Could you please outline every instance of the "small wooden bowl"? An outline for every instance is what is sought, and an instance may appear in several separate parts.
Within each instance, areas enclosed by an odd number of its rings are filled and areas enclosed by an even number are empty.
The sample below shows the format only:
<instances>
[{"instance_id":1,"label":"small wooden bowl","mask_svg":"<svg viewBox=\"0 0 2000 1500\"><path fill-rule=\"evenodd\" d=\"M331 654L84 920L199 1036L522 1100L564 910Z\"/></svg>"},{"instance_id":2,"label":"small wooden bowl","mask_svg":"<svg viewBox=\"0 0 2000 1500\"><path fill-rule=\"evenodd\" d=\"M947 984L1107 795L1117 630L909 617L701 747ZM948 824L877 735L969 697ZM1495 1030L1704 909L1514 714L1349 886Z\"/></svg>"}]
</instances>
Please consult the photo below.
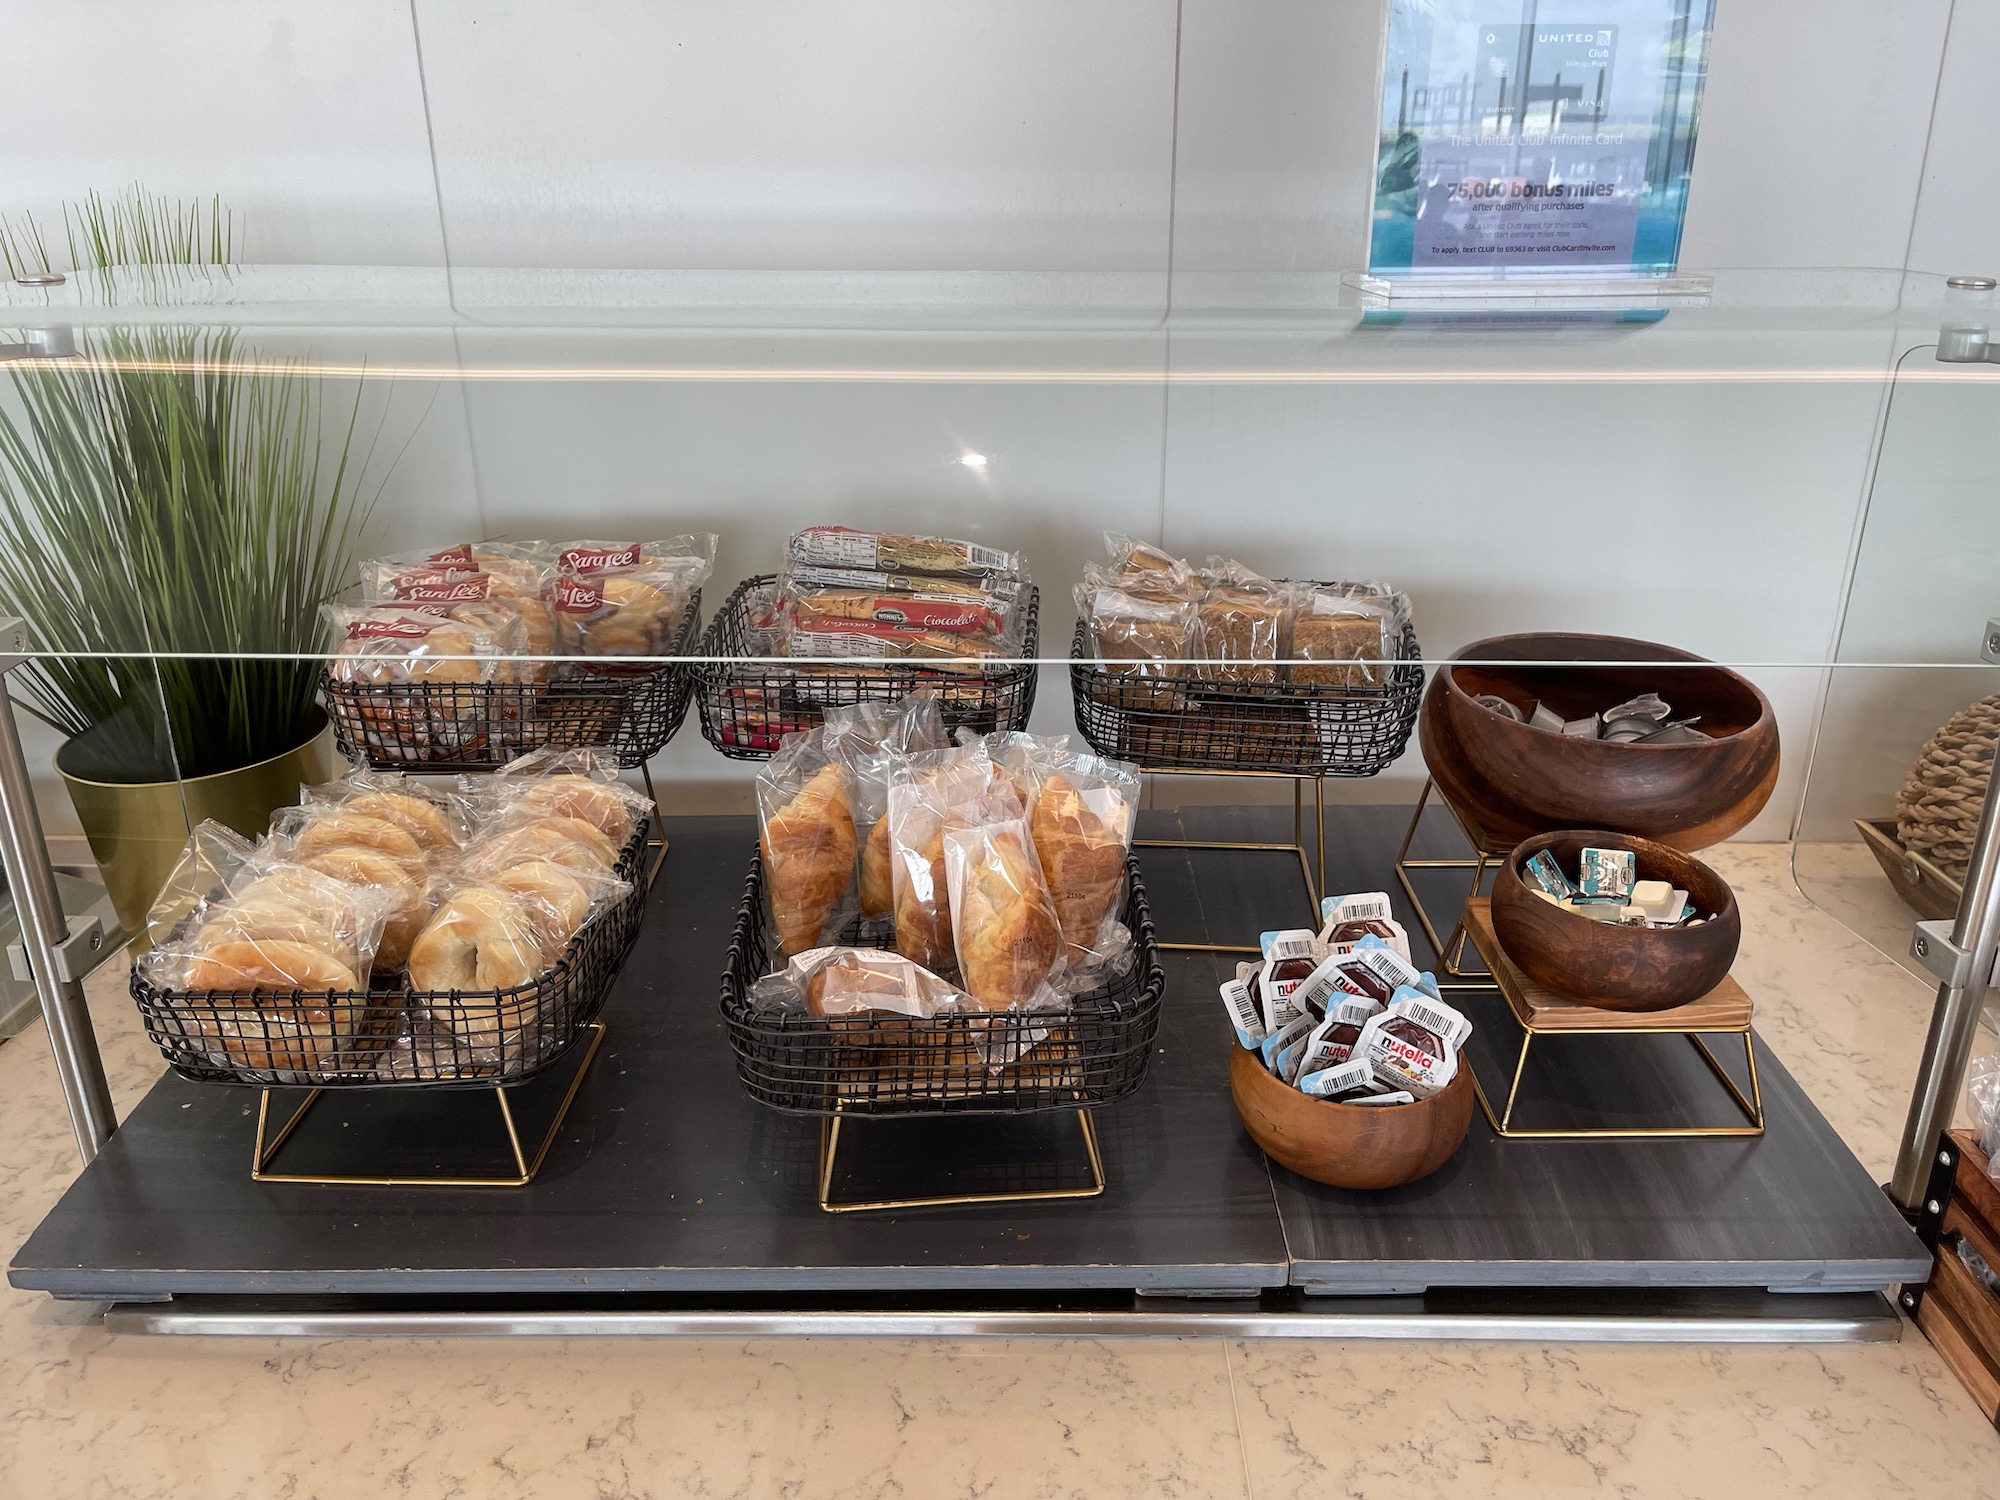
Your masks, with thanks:
<instances>
[{"instance_id":1,"label":"small wooden bowl","mask_svg":"<svg viewBox=\"0 0 2000 1500\"><path fill-rule=\"evenodd\" d=\"M1275 1079L1256 1054L1236 1045L1231 1059L1231 1093L1244 1128L1272 1160L1311 1180L1342 1188L1379 1189L1414 1182L1438 1170L1453 1154L1466 1136L1475 1101L1470 1062L1462 1055L1455 1079L1435 1096L1409 1104L1388 1106L1340 1104L1309 1097Z\"/></svg>"},{"instance_id":2,"label":"small wooden bowl","mask_svg":"<svg viewBox=\"0 0 2000 1500\"><path fill-rule=\"evenodd\" d=\"M1715 988L1728 975L1740 942L1740 915L1731 888L1712 869L1684 852L1656 842L1607 831L1568 830L1528 839L1514 849L1496 874L1491 907L1495 934L1507 955L1528 977L1550 991L1599 1008L1629 1011L1662 1011L1697 1000ZM1639 878L1664 880L1688 893L1689 902L1709 918L1697 927L1660 929L1625 927L1596 921L1552 905L1535 895L1522 869L1531 856L1546 849L1573 879L1584 847L1632 850Z\"/></svg>"},{"instance_id":3,"label":"small wooden bowl","mask_svg":"<svg viewBox=\"0 0 2000 1500\"><path fill-rule=\"evenodd\" d=\"M1441 795L1495 854L1539 833L1568 828L1612 828L1693 851L1718 842L1744 827L1769 801L1779 772L1779 729L1764 694L1739 674L1671 646L1606 635L1543 633L1496 637L1467 644L1432 678L1420 712L1423 757ZM1631 745L1570 737L1514 721L1475 702L1478 695L1497 694L1526 713L1538 699L1566 718L1580 718L1650 690L1668 700L1675 718L1699 715L1701 738L1686 744Z\"/></svg>"}]
</instances>

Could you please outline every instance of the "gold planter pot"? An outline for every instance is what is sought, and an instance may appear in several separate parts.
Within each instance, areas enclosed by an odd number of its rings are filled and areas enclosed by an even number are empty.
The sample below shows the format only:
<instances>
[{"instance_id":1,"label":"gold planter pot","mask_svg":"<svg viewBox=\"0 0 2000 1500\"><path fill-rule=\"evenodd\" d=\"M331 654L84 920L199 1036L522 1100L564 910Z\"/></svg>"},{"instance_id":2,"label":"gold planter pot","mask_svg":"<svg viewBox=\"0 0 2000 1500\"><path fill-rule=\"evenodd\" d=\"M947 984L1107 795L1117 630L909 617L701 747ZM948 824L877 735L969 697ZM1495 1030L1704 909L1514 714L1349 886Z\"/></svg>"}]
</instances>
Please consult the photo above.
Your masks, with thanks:
<instances>
[{"instance_id":1,"label":"gold planter pot","mask_svg":"<svg viewBox=\"0 0 2000 1500\"><path fill-rule=\"evenodd\" d=\"M301 785L317 784L331 779L333 758L331 725L323 717L319 730L306 742L269 759L231 771L182 780L124 783L87 779L73 775L63 766L67 744L54 757L123 929L143 936L146 914L178 858L194 825L211 818L251 837L264 832L274 811L297 801Z\"/></svg>"}]
</instances>

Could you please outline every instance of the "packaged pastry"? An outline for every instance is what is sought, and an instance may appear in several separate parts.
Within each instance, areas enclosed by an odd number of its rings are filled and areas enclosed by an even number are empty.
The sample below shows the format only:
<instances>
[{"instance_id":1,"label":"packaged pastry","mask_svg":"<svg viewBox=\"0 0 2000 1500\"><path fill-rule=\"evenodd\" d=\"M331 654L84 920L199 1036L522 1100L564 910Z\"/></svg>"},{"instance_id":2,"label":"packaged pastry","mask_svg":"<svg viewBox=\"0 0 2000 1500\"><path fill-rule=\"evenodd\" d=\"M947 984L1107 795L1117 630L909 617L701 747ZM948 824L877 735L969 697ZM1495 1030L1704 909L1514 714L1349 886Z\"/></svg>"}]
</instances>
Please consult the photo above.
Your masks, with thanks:
<instances>
[{"instance_id":1,"label":"packaged pastry","mask_svg":"<svg viewBox=\"0 0 2000 1500\"><path fill-rule=\"evenodd\" d=\"M1092 981L1130 953L1132 937L1119 919L1125 891L1127 860L1135 829L1142 776L1135 765L1069 750L1066 737L1051 739L1015 733L990 735L985 743L995 763L1013 777L1028 803L1030 831L1066 943L1068 975L1072 987Z\"/></svg>"},{"instance_id":2,"label":"packaged pastry","mask_svg":"<svg viewBox=\"0 0 2000 1500\"><path fill-rule=\"evenodd\" d=\"M956 809L975 803L988 791L995 770L982 745L915 753L891 765L888 810L892 887L897 951L923 967L949 978L959 972L955 952L953 915L948 898L944 838L947 822Z\"/></svg>"},{"instance_id":3,"label":"packaged pastry","mask_svg":"<svg viewBox=\"0 0 2000 1500\"><path fill-rule=\"evenodd\" d=\"M1006 642L979 634L858 619L832 620L788 618L782 635L783 655L796 658L825 659L864 659L894 661L983 661L1003 659L1010 654Z\"/></svg>"},{"instance_id":4,"label":"packaged pastry","mask_svg":"<svg viewBox=\"0 0 2000 1500\"><path fill-rule=\"evenodd\" d=\"M852 888L856 866L856 835L847 773L841 763L827 753L822 732L817 730L792 740L758 772L756 787L764 884L780 949L789 956L825 945L823 938Z\"/></svg>"},{"instance_id":5,"label":"packaged pastry","mask_svg":"<svg viewBox=\"0 0 2000 1500\"><path fill-rule=\"evenodd\" d=\"M753 991L753 1002L761 1007L775 1006L825 1018L872 1014L893 1014L924 1021L968 1006L966 997L953 986L899 954L883 950L829 946L793 956L782 974L770 976Z\"/></svg>"},{"instance_id":6,"label":"packaged pastry","mask_svg":"<svg viewBox=\"0 0 2000 1500\"><path fill-rule=\"evenodd\" d=\"M1011 786L1001 782L974 801L955 807L946 815L942 843L955 950L965 992L976 1005L988 1011L1057 1008L1063 1000L1058 982L1065 966L1065 945L1057 914L1030 837L1025 812Z\"/></svg>"},{"instance_id":7,"label":"packaged pastry","mask_svg":"<svg viewBox=\"0 0 2000 1500\"><path fill-rule=\"evenodd\" d=\"M1302 585L1296 590L1290 654L1296 659L1290 669L1291 680L1304 685L1346 687L1377 686L1387 681L1389 669L1382 664L1395 661L1409 616L1408 599L1381 583Z\"/></svg>"},{"instance_id":8,"label":"packaged pastry","mask_svg":"<svg viewBox=\"0 0 2000 1500\"><path fill-rule=\"evenodd\" d=\"M780 607L794 629L825 633L838 632L857 622L920 631L936 631L976 636L998 644L1015 635L1016 596L995 594L968 584L946 579L929 580L936 588L912 588L894 591L855 585L804 584L794 572L780 582ZM911 583L922 581L912 575L896 575ZM820 570L813 576L828 576L836 570Z\"/></svg>"},{"instance_id":9,"label":"packaged pastry","mask_svg":"<svg viewBox=\"0 0 2000 1500\"><path fill-rule=\"evenodd\" d=\"M250 864L255 842L216 820L204 820L195 825L148 912L148 937L154 946L161 944L203 903L223 897L230 882Z\"/></svg>"},{"instance_id":10,"label":"packaged pastry","mask_svg":"<svg viewBox=\"0 0 2000 1500\"><path fill-rule=\"evenodd\" d=\"M537 935L536 916L528 901L517 893L486 884L462 884L448 895L414 943L408 965L410 988L437 996L428 1006L431 1017L449 1027L466 1047L477 1052L538 1051L522 1041L542 1019L540 988L528 988L553 962Z\"/></svg>"},{"instance_id":11,"label":"packaged pastry","mask_svg":"<svg viewBox=\"0 0 2000 1500\"><path fill-rule=\"evenodd\" d=\"M414 563L388 557L363 564L363 591L366 602L422 611L489 631L513 660L503 661L497 675L501 681L540 682L550 673L546 658L555 650L551 610L538 589L526 591L510 578L488 571L470 560L470 547L462 560L456 549Z\"/></svg>"},{"instance_id":12,"label":"packaged pastry","mask_svg":"<svg viewBox=\"0 0 2000 1500\"><path fill-rule=\"evenodd\" d=\"M592 749L545 747L511 761L490 776L479 779L465 799L479 817L482 833L496 833L505 827L552 818L576 819L595 829L618 852L655 810L651 800L622 782L615 758Z\"/></svg>"},{"instance_id":13,"label":"packaged pastry","mask_svg":"<svg viewBox=\"0 0 2000 1500\"><path fill-rule=\"evenodd\" d=\"M974 579L997 574L1024 575L1026 567L1018 554L972 542L936 537L891 534L834 526L804 528L789 539L786 553L791 563L809 567L847 568L882 573L922 574Z\"/></svg>"},{"instance_id":14,"label":"packaged pastry","mask_svg":"<svg viewBox=\"0 0 2000 1500\"><path fill-rule=\"evenodd\" d=\"M392 814L392 808L371 802L367 811L341 802L312 801L274 814L271 847L281 857L344 884L379 891L387 903L377 956L383 970L402 968L414 938L430 915L430 882L437 868L419 835Z\"/></svg>"},{"instance_id":15,"label":"packaged pastry","mask_svg":"<svg viewBox=\"0 0 2000 1500\"><path fill-rule=\"evenodd\" d=\"M334 635L333 659L328 666L336 680L371 685L411 683L443 687L492 681L507 646L488 629L416 610L381 604L377 606L324 606L322 612Z\"/></svg>"},{"instance_id":16,"label":"packaged pastry","mask_svg":"<svg viewBox=\"0 0 2000 1500\"><path fill-rule=\"evenodd\" d=\"M934 600L998 604L1006 608L1018 604L1028 585L1017 573L984 574L976 578L958 578L929 574L787 564L779 576L779 595L813 589L851 590L886 595L912 595Z\"/></svg>"},{"instance_id":17,"label":"packaged pastry","mask_svg":"<svg viewBox=\"0 0 2000 1500\"><path fill-rule=\"evenodd\" d=\"M1212 580L1196 609L1193 655L1202 661L1201 677L1227 682L1276 682L1278 675L1277 662L1289 653L1294 598L1286 588L1228 562L1214 569Z\"/></svg>"},{"instance_id":18,"label":"packaged pastry","mask_svg":"<svg viewBox=\"0 0 2000 1500\"><path fill-rule=\"evenodd\" d=\"M549 596L555 614L557 649L567 655L586 657L657 657L670 646L696 588L709 576L717 539L706 533L657 542L614 543L579 541L553 546L556 575Z\"/></svg>"},{"instance_id":19,"label":"packaged pastry","mask_svg":"<svg viewBox=\"0 0 2000 1500\"><path fill-rule=\"evenodd\" d=\"M858 850L857 893L862 917L872 920L888 918L894 911L894 888L887 813L890 769L895 762L919 751L947 748L949 744L936 696L927 692L888 704L873 701L827 709L822 730L828 751L846 768Z\"/></svg>"},{"instance_id":20,"label":"packaged pastry","mask_svg":"<svg viewBox=\"0 0 2000 1500\"><path fill-rule=\"evenodd\" d=\"M1114 587L1084 588L1077 591L1077 607L1087 622L1086 647L1091 658L1103 663L1106 673L1164 683L1185 676L1192 651L1196 605L1190 600L1140 596ZM1184 696L1174 688L1118 684L1119 700L1131 706L1173 709L1184 705Z\"/></svg>"},{"instance_id":21,"label":"packaged pastry","mask_svg":"<svg viewBox=\"0 0 2000 1500\"><path fill-rule=\"evenodd\" d=\"M328 807L396 824L414 840L423 859L433 862L453 857L469 831L468 813L461 799L435 792L423 782L414 781L400 773L356 769L338 780L301 789L300 806L309 808Z\"/></svg>"}]
</instances>

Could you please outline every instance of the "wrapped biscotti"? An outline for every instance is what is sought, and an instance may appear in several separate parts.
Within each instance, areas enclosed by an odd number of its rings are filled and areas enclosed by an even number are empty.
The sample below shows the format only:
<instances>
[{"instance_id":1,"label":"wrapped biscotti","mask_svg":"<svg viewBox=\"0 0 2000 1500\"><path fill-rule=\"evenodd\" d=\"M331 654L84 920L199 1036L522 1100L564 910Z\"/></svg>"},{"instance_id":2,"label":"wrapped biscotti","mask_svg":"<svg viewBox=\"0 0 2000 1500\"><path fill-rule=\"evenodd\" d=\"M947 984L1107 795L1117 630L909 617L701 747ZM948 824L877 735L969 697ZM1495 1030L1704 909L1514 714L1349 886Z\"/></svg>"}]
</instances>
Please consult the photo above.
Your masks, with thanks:
<instances>
[{"instance_id":1,"label":"wrapped biscotti","mask_svg":"<svg viewBox=\"0 0 2000 1500\"><path fill-rule=\"evenodd\" d=\"M981 579L996 575L1019 575L1025 571L1020 554L982 544L939 537L874 532L839 526L813 526L797 532L788 540L788 561L800 567L832 567L888 574L920 574L951 578Z\"/></svg>"}]
</instances>

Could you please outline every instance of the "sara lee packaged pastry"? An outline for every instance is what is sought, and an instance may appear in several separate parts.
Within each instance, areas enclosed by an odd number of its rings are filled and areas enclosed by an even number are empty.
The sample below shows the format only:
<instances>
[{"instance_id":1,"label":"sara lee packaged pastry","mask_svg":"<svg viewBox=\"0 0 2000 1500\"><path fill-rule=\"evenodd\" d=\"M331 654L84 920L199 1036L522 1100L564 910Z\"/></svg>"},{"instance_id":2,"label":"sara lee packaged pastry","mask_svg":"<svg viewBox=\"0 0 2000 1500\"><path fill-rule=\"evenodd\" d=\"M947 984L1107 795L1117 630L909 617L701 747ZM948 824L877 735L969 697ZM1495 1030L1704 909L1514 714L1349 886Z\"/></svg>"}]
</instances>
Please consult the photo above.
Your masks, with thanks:
<instances>
[{"instance_id":1,"label":"sara lee packaged pastry","mask_svg":"<svg viewBox=\"0 0 2000 1500\"><path fill-rule=\"evenodd\" d=\"M777 1008L827 1018L886 1013L923 1021L967 1007L966 997L955 987L897 953L868 948L826 947L793 956L783 972L766 977L753 988L752 1003L760 1008Z\"/></svg>"},{"instance_id":2,"label":"sara lee packaged pastry","mask_svg":"<svg viewBox=\"0 0 2000 1500\"><path fill-rule=\"evenodd\" d=\"M502 681L529 683L547 680L554 643L553 618L545 595L550 569L527 561L465 544L434 553L374 559L361 565L364 602L418 610L490 630L516 657L503 663L497 677Z\"/></svg>"},{"instance_id":3,"label":"sara lee packaged pastry","mask_svg":"<svg viewBox=\"0 0 2000 1500\"><path fill-rule=\"evenodd\" d=\"M555 618L557 647L560 654L589 658L660 656L669 646L695 590L712 569L716 537L705 533L656 542L571 542L552 545L556 576L549 595Z\"/></svg>"},{"instance_id":4,"label":"sara lee packaged pastry","mask_svg":"<svg viewBox=\"0 0 2000 1500\"><path fill-rule=\"evenodd\" d=\"M944 833L953 812L982 798L992 781L995 769L983 745L921 752L897 761L890 770L888 813L896 950L924 967L949 978L957 973L953 920L947 892Z\"/></svg>"},{"instance_id":5,"label":"sara lee packaged pastry","mask_svg":"<svg viewBox=\"0 0 2000 1500\"><path fill-rule=\"evenodd\" d=\"M917 752L948 747L949 742L935 694L925 692L891 703L869 702L827 709L822 730L827 750L846 769L858 851L857 894L862 917L872 920L888 918L894 911L894 889L887 814L890 769L895 762Z\"/></svg>"},{"instance_id":6,"label":"sara lee packaged pastry","mask_svg":"<svg viewBox=\"0 0 2000 1500\"><path fill-rule=\"evenodd\" d=\"M1294 592L1290 655L1295 659L1288 671L1292 682L1314 686L1353 687L1376 686L1388 681L1388 663L1395 661L1411 611L1407 597L1382 583L1299 585Z\"/></svg>"},{"instance_id":7,"label":"sara lee packaged pastry","mask_svg":"<svg viewBox=\"0 0 2000 1500\"><path fill-rule=\"evenodd\" d=\"M371 753L387 759L417 762L476 745L485 732L478 696L453 690L496 681L511 645L488 628L401 607L324 606L322 610L333 640L328 669L335 681L381 692L362 691L349 701ZM432 690L408 693L406 687Z\"/></svg>"},{"instance_id":8,"label":"sara lee packaged pastry","mask_svg":"<svg viewBox=\"0 0 2000 1500\"><path fill-rule=\"evenodd\" d=\"M1119 685L1119 700L1139 707L1179 708L1186 700L1170 683L1188 673L1184 664L1193 654L1196 603L1184 598L1143 597L1118 588L1085 585L1076 592L1076 604L1087 623L1085 645L1090 657L1103 663L1106 672L1160 686Z\"/></svg>"},{"instance_id":9,"label":"sara lee packaged pastry","mask_svg":"<svg viewBox=\"0 0 2000 1500\"><path fill-rule=\"evenodd\" d=\"M1013 733L989 736L986 743L995 763L1010 774L1028 802L1030 834L1065 938L1068 979L1072 988L1093 982L1128 957L1133 939L1120 919L1125 889L1127 856L1134 834L1142 779L1136 766L1068 749L1066 736L1059 740Z\"/></svg>"},{"instance_id":10,"label":"sara lee packaged pastry","mask_svg":"<svg viewBox=\"0 0 2000 1500\"><path fill-rule=\"evenodd\" d=\"M1015 791L1003 780L974 801L956 807L945 817L942 844L955 950L965 992L978 1007L987 1011L1057 1009L1063 997L1059 982L1066 964L1063 933L1029 833L1025 812Z\"/></svg>"},{"instance_id":11,"label":"sara lee packaged pastry","mask_svg":"<svg viewBox=\"0 0 2000 1500\"><path fill-rule=\"evenodd\" d=\"M829 928L836 928L855 879L856 834L848 776L841 763L828 754L821 730L793 738L757 773L756 791L764 885L779 946L788 956L824 946Z\"/></svg>"},{"instance_id":12,"label":"sara lee packaged pastry","mask_svg":"<svg viewBox=\"0 0 2000 1500\"><path fill-rule=\"evenodd\" d=\"M787 557L792 564L810 567L844 568L894 574L922 574L973 579L996 574L1022 575L1026 570L1019 554L981 544L939 537L904 535L859 530L838 526L817 526L798 531L788 540Z\"/></svg>"},{"instance_id":13,"label":"sara lee packaged pastry","mask_svg":"<svg viewBox=\"0 0 2000 1500\"><path fill-rule=\"evenodd\" d=\"M1291 591L1234 563L1211 559L1210 582L1196 609L1193 655L1203 663L1199 673L1203 678L1238 683L1270 683L1278 680L1278 662L1289 653L1294 600Z\"/></svg>"}]
</instances>

